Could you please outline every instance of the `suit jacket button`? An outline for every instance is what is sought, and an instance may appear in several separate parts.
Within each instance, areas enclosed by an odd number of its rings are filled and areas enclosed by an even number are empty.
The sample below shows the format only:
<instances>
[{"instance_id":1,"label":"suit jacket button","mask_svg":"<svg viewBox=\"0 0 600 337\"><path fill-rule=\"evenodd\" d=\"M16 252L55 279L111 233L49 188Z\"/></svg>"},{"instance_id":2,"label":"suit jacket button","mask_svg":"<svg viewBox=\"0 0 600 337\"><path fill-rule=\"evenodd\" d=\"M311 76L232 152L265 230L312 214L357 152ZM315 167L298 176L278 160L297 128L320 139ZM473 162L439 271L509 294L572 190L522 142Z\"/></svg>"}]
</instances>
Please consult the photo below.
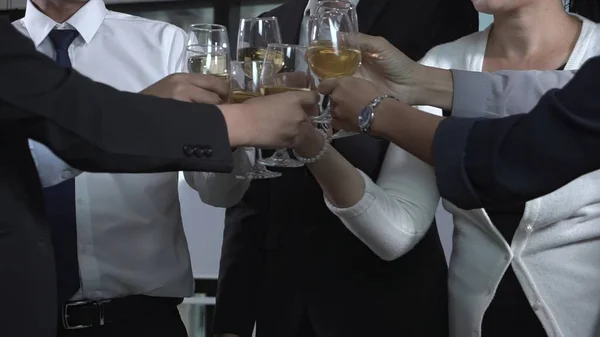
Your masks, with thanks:
<instances>
[{"instance_id":1,"label":"suit jacket button","mask_svg":"<svg viewBox=\"0 0 600 337\"><path fill-rule=\"evenodd\" d=\"M185 156L190 157L194 154L195 149L196 148L190 145L185 145L183 148L183 152Z\"/></svg>"},{"instance_id":2,"label":"suit jacket button","mask_svg":"<svg viewBox=\"0 0 600 337\"><path fill-rule=\"evenodd\" d=\"M210 147L206 147L208 148L204 149L204 155L209 158L213 155L213 149Z\"/></svg>"},{"instance_id":3,"label":"suit jacket button","mask_svg":"<svg viewBox=\"0 0 600 337\"><path fill-rule=\"evenodd\" d=\"M194 155L199 158L200 158L204 157L205 153L203 148L199 146L196 146L194 149Z\"/></svg>"}]
</instances>

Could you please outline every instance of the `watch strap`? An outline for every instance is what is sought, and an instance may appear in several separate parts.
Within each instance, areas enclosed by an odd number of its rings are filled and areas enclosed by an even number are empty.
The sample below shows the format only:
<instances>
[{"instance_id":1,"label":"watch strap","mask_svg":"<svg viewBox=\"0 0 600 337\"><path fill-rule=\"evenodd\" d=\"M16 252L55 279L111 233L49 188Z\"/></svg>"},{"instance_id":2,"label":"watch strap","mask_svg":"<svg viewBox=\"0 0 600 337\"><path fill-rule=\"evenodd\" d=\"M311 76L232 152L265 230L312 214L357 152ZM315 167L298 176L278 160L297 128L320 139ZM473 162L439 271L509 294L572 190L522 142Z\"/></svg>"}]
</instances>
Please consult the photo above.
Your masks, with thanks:
<instances>
[{"instance_id":1,"label":"watch strap","mask_svg":"<svg viewBox=\"0 0 600 337\"><path fill-rule=\"evenodd\" d=\"M394 96L390 95L382 95L375 98L369 102L365 108L365 110L371 111L367 121L363 126L360 122L360 116L359 119L359 126L360 130L364 133L369 133L375 117L375 112L376 108L380 105L382 101L389 98L394 100L401 101Z\"/></svg>"}]
</instances>

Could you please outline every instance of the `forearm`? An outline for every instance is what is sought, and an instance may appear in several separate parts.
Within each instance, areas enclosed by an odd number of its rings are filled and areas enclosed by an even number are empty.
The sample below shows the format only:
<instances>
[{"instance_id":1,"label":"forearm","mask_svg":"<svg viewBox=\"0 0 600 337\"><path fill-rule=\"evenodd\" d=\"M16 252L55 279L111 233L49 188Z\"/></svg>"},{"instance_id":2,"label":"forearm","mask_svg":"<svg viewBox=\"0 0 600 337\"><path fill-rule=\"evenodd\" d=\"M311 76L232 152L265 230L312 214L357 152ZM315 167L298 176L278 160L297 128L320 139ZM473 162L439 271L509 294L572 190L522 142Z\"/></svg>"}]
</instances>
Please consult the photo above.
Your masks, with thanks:
<instances>
[{"instance_id":1,"label":"forearm","mask_svg":"<svg viewBox=\"0 0 600 337\"><path fill-rule=\"evenodd\" d=\"M600 59L595 59L584 66L575 78L561 90L548 92L529 114L508 117L497 120L448 120L441 124L435 139L436 169L441 195L462 208L468 209L494 205L527 201L551 192L583 174L600 168L600 157L596 154L600 143L600 116L600 101L594 98L599 89L597 77L600 72Z\"/></svg>"},{"instance_id":2,"label":"forearm","mask_svg":"<svg viewBox=\"0 0 600 337\"><path fill-rule=\"evenodd\" d=\"M438 116L423 112L407 105L391 99L388 99L383 101L379 107L371 129L374 136L386 139L430 165L434 165L433 148L433 142L436 130L443 117Z\"/></svg>"},{"instance_id":3,"label":"forearm","mask_svg":"<svg viewBox=\"0 0 600 337\"><path fill-rule=\"evenodd\" d=\"M351 164L338 152L334 148L330 147L321 159L315 163L307 164L307 167L320 185L326 198L337 207L344 208L352 206L359 202L364 194L364 180L356 168ZM318 153L324 145L324 141L320 133L315 132L308 136L310 139L304 143L308 145L296 150L298 154L305 157L311 157Z\"/></svg>"},{"instance_id":4,"label":"forearm","mask_svg":"<svg viewBox=\"0 0 600 337\"><path fill-rule=\"evenodd\" d=\"M454 96L452 112L452 117L475 117L498 118L529 112L538 102L544 93L551 89L563 87L574 75L575 71L502 71L491 73L451 70L454 82Z\"/></svg>"},{"instance_id":5,"label":"forearm","mask_svg":"<svg viewBox=\"0 0 600 337\"><path fill-rule=\"evenodd\" d=\"M533 108L544 93L551 89L563 87L574 75L575 71L501 71L493 73L452 70L447 70L415 64L413 75L404 83L395 84L396 91L402 92L402 96L408 97L407 103L413 105L427 105L437 107L444 110L452 110L452 117L483 117L492 118L503 117L528 112Z\"/></svg>"},{"instance_id":6,"label":"forearm","mask_svg":"<svg viewBox=\"0 0 600 337\"><path fill-rule=\"evenodd\" d=\"M376 183L368 176L354 167L334 149L330 149L321 160L307 166L324 191L326 204L333 214L339 217L343 224L378 256L385 260L394 260L411 250L427 231L431 223L439 200L432 168L400 148L391 145L388 150ZM308 155L307 151L299 154L303 156ZM316 153L320 150L316 148L311 153Z\"/></svg>"},{"instance_id":7,"label":"forearm","mask_svg":"<svg viewBox=\"0 0 600 337\"><path fill-rule=\"evenodd\" d=\"M453 105L454 91L454 83L451 71L417 64L415 64L415 68L412 76L408 79L406 83L400 83L397 90L403 90L407 92L408 104L413 105L427 105L436 107L445 110L451 110Z\"/></svg>"},{"instance_id":8,"label":"forearm","mask_svg":"<svg viewBox=\"0 0 600 337\"><path fill-rule=\"evenodd\" d=\"M223 105L219 106L219 108L223 114L227 128L230 146L233 147L239 147L248 146L250 142L248 136L246 129L245 117L243 112L238 104L233 104L229 105Z\"/></svg>"}]
</instances>

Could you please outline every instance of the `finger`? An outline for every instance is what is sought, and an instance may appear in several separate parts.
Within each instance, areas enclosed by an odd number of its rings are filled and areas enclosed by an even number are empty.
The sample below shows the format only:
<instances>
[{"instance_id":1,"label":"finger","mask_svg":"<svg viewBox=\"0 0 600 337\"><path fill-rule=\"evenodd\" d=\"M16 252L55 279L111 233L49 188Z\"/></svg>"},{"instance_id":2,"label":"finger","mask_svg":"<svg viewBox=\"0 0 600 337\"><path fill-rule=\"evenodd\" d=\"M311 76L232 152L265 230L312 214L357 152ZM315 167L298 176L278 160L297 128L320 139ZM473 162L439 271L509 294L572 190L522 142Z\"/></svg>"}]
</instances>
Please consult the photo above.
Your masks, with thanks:
<instances>
[{"instance_id":1,"label":"finger","mask_svg":"<svg viewBox=\"0 0 600 337\"><path fill-rule=\"evenodd\" d=\"M377 37L361 33L359 33L354 35L354 40L356 44L362 52L378 52L380 48L378 41L379 43L379 41Z\"/></svg>"},{"instance_id":2,"label":"finger","mask_svg":"<svg viewBox=\"0 0 600 337\"><path fill-rule=\"evenodd\" d=\"M188 83L194 86L214 93L223 98L225 98L229 95L230 87L229 82L211 75L201 74L190 74L187 78Z\"/></svg>"},{"instance_id":3,"label":"finger","mask_svg":"<svg viewBox=\"0 0 600 337\"><path fill-rule=\"evenodd\" d=\"M330 79L320 82L318 90L320 94L328 95L332 93L338 85L338 79Z\"/></svg>"},{"instance_id":4,"label":"finger","mask_svg":"<svg viewBox=\"0 0 600 337\"><path fill-rule=\"evenodd\" d=\"M309 80L310 89L313 90L317 90L317 86L315 78L313 76L307 75L310 77Z\"/></svg>"},{"instance_id":5,"label":"finger","mask_svg":"<svg viewBox=\"0 0 600 337\"><path fill-rule=\"evenodd\" d=\"M193 86L189 86L185 91L185 95L191 102L196 103L201 103L217 105L222 103L223 101L220 96L213 92L206 90Z\"/></svg>"},{"instance_id":6,"label":"finger","mask_svg":"<svg viewBox=\"0 0 600 337\"><path fill-rule=\"evenodd\" d=\"M334 130L338 131L339 130L344 130L344 125L340 121L336 119L332 119L331 126L331 131L333 134Z\"/></svg>"},{"instance_id":7,"label":"finger","mask_svg":"<svg viewBox=\"0 0 600 337\"><path fill-rule=\"evenodd\" d=\"M331 124L323 124L321 128L321 129L325 131L327 136L329 137L333 136L334 132L333 133L333 128Z\"/></svg>"},{"instance_id":8,"label":"finger","mask_svg":"<svg viewBox=\"0 0 600 337\"><path fill-rule=\"evenodd\" d=\"M307 116L315 116L319 115L320 111L320 108L318 104L309 104L311 105L307 105L303 106L304 109Z\"/></svg>"},{"instance_id":9,"label":"finger","mask_svg":"<svg viewBox=\"0 0 600 337\"><path fill-rule=\"evenodd\" d=\"M309 92L294 92L294 93L299 101L299 103L303 106L317 105L320 101L320 97L317 92L311 91Z\"/></svg>"}]
</instances>

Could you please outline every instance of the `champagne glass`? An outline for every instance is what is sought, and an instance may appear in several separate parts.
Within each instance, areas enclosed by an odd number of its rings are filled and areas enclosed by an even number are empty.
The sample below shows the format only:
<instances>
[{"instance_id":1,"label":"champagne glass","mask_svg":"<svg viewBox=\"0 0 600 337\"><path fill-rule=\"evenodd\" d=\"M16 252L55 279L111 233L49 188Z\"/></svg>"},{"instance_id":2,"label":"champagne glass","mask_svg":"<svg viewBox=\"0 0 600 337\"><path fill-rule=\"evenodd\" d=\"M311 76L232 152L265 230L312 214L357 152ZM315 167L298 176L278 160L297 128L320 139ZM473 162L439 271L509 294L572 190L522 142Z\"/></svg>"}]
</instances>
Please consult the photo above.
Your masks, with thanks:
<instances>
[{"instance_id":1,"label":"champagne glass","mask_svg":"<svg viewBox=\"0 0 600 337\"><path fill-rule=\"evenodd\" d=\"M347 13L335 9L331 9L316 16L312 16L308 18L309 40L309 46L307 52L307 57L309 65L313 73L318 77L320 81L328 79L351 76L358 70L361 62L361 53L354 39L354 35L357 31L354 24L351 21ZM327 124L331 123L331 117L329 105L321 114L313 119L314 123ZM352 132L340 131L332 136L332 138L340 138L357 134Z\"/></svg>"},{"instance_id":2,"label":"champagne glass","mask_svg":"<svg viewBox=\"0 0 600 337\"><path fill-rule=\"evenodd\" d=\"M258 18L242 19L240 22L240 27L237 44L237 61L244 61L247 67L246 72L247 76L253 76L252 66L257 65L262 66L265 59L266 51L269 44L274 43L282 43L281 34L277 18L272 17L266 18ZM281 62L282 58L280 55L277 60Z\"/></svg>"},{"instance_id":3,"label":"champagne glass","mask_svg":"<svg viewBox=\"0 0 600 337\"><path fill-rule=\"evenodd\" d=\"M322 0L317 3L315 10L315 15L319 16L323 14L332 10L337 10L348 14L349 18L354 26L356 31L359 32L358 18L356 8L350 1L336 0Z\"/></svg>"},{"instance_id":4,"label":"champagne glass","mask_svg":"<svg viewBox=\"0 0 600 337\"><path fill-rule=\"evenodd\" d=\"M230 51L227 28L221 25L207 24L192 24L190 27L187 48L187 59L188 71L191 73L207 74L228 80L230 75Z\"/></svg>"},{"instance_id":5,"label":"champagne glass","mask_svg":"<svg viewBox=\"0 0 600 337\"><path fill-rule=\"evenodd\" d=\"M249 66L242 61L231 61L231 103L243 103L250 99L261 96L258 80L259 76L259 68L256 62L251 62ZM261 149L249 148L244 148L247 150L254 150L255 158L255 162L251 170L243 174L237 176L238 179L267 179L280 177L282 174L278 172L274 172L269 170L259 161L262 157L262 153ZM247 76L247 69L254 69L251 76Z\"/></svg>"},{"instance_id":6,"label":"champagne glass","mask_svg":"<svg viewBox=\"0 0 600 337\"><path fill-rule=\"evenodd\" d=\"M310 91L316 88L306 57L307 50L305 46L281 44L269 44L266 53L261 75L261 84L260 89L262 94L266 96L292 91ZM266 166L293 168L304 166L303 162L290 158L287 149L277 149L271 157L259 161Z\"/></svg>"},{"instance_id":7,"label":"champagne glass","mask_svg":"<svg viewBox=\"0 0 600 337\"><path fill-rule=\"evenodd\" d=\"M267 47L271 43L281 43L281 35L277 18L273 17L259 18L241 19L239 27L236 56L241 68L236 68L236 79L233 83L244 83L242 91L256 93L259 87L261 74ZM251 171L237 178L244 179L267 179L279 177L281 173L270 171L260 162L262 158L262 149L255 149L256 162ZM234 86L232 96L234 101L243 94L236 94L236 89ZM244 77L243 82L240 77Z\"/></svg>"}]
</instances>

